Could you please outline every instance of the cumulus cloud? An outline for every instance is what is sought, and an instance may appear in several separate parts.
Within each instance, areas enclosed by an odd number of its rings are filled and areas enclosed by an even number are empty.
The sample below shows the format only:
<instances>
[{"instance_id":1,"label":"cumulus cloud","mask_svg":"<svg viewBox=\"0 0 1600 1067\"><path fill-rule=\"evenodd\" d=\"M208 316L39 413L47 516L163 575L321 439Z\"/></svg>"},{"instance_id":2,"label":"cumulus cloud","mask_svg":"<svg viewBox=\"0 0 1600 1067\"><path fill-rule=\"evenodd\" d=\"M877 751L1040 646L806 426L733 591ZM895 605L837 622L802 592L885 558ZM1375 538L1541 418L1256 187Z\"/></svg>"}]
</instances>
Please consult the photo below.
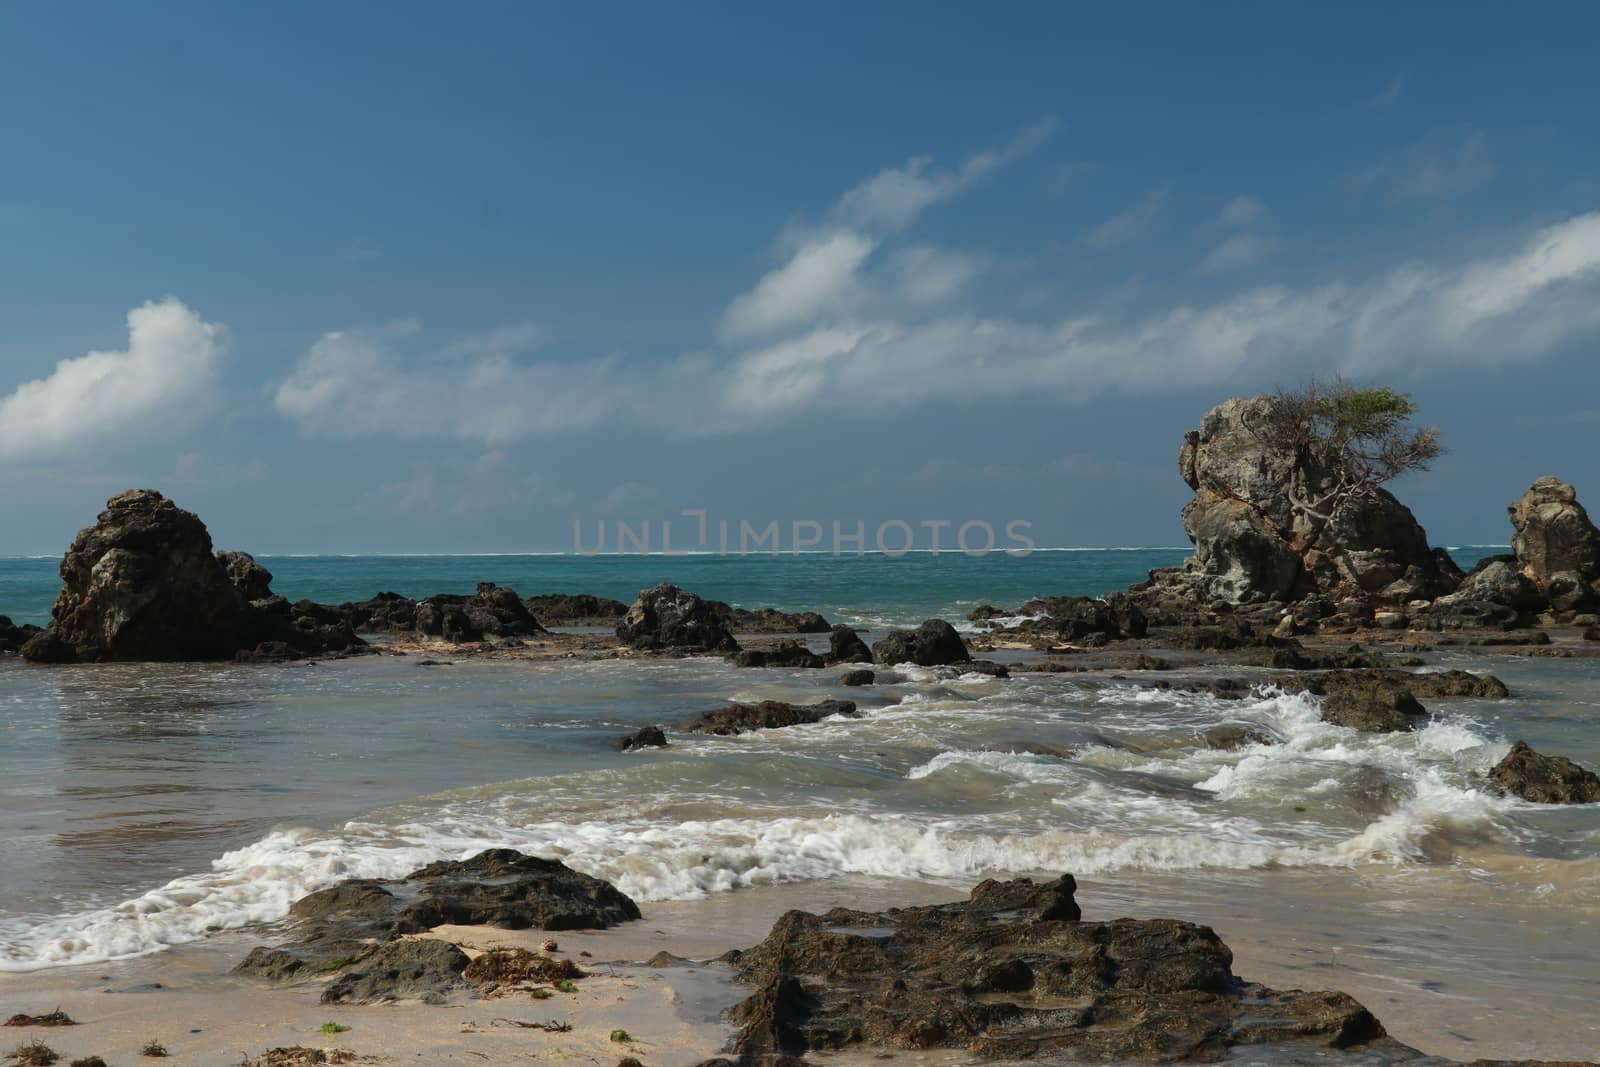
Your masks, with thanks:
<instances>
[{"instance_id":1,"label":"cumulus cloud","mask_svg":"<svg viewBox=\"0 0 1600 1067\"><path fill-rule=\"evenodd\" d=\"M1091 246L1103 250L1126 245L1144 236L1165 204L1168 195L1166 190L1156 190L1122 213L1111 218L1086 234L1083 241Z\"/></svg>"},{"instance_id":2,"label":"cumulus cloud","mask_svg":"<svg viewBox=\"0 0 1600 1067\"><path fill-rule=\"evenodd\" d=\"M1259 221L1265 212L1265 205L1257 198L1247 195L1241 195L1233 198L1226 203L1219 214L1219 221L1223 226L1240 227L1249 226Z\"/></svg>"},{"instance_id":3,"label":"cumulus cloud","mask_svg":"<svg viewBox=\"0 0 1600 1067\"><path fill-rule=\"evenodd\" d=\"M1262 261L1276 251L1277 242L1274 238L1254 233L1240 233L1227 238L1211 250L1196 267L1200 274L1213 275L1245 269Z\"/></svg>"},{"instance_id":4,"label":"cumulus cloud","mask_svg":"<svg viewBox=\"0 0 1600 1067\"><path fill-rule=\"evenodd\" d=\"M224 327L206 321L175 297L141 305L127 313L128 343L125 350L97 351L59 361L51 375L21 384L0 401L0 457L14 459L51 457L109 441L164 434L173 424L192 421L212 410L217 373L225 352Z\"/></svg>"}]
</instances>

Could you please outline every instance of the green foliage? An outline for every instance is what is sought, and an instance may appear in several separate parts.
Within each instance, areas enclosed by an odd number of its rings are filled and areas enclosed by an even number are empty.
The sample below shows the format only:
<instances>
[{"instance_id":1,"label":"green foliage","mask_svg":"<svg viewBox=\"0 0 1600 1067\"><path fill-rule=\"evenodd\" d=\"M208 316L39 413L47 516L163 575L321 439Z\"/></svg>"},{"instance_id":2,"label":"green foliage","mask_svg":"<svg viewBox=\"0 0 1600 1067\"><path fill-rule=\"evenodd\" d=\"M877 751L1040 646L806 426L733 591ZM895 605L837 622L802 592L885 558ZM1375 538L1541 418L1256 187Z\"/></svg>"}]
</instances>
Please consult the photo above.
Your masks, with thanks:
<instances>
[{"instance_id":1,"label":"green foliage","mask_svg":"<svg viewBox=\"0 0 1600 1067\"><path fill-rule=\"evenodd\" d=\"M613 1042L624 1043L628 1043L633 1041L631 1035L624 1029L618 1029L611 1030L609 1039Z\"/></svg>"},{"instance_id":2,"label":"green foliage","mask_svg":"<svg viewBox=\"0 0 1600 1067\"><path fill-rule=\"evenodd\" d=\"M556 983L556 988L563 993L576 993L578 988L575 982L569 979L564 979Z\"/></svg>"},{"instance_id":3,"label":"green foliage","mask_svg":"<svg viewBox=\"0 0 1600 1067\"><path fill-rule=\"evenodd\" d=\"M320 1028L320 1032L326 1035L334 1035L347 1032L351 1029L349 1026L333 1021L327 1021Z\"/></svg>"}]
</instances>

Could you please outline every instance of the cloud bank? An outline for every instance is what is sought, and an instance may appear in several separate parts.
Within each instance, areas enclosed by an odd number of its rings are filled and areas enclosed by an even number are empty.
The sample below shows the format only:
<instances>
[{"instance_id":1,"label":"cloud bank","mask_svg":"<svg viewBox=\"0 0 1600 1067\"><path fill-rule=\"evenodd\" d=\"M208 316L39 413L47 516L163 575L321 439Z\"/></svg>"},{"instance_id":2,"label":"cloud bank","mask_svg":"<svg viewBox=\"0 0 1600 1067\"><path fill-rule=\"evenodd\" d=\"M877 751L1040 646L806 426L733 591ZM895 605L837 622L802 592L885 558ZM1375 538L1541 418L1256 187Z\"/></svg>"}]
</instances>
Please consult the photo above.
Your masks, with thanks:
<instances>
[{"instance_id":1,"label":"cloud bank","mask_svg":"<svg viewBox=\"0 0 1600 1067\"><path fill-rule=\"evenodd\" d=\"M59 361L49 376L22 384L0 401L0 458L11 460L51 458L115 440L159 436L175 423L190 422L213 409L217 373L225 352L223 326L207 322L175 297L149 302L127 313L128 343L124 351L98 351Z\"/></svg>"}]
</instances>

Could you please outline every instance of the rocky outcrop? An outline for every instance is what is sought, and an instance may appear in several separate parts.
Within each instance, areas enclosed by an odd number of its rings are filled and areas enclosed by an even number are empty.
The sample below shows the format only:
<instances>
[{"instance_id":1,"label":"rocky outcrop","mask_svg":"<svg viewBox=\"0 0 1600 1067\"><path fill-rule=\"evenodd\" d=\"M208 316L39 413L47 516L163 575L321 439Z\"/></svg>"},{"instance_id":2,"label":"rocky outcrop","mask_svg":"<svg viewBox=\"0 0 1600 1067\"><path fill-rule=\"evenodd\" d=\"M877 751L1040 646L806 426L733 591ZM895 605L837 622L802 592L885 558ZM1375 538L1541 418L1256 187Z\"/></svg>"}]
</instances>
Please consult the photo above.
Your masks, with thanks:
<instances>
[{"instance_id":1,"label":"rocky outcrop","mask_svg":"<svg viewBox=\"0 0 1600 1067\"><path fill-rule=\"evenodd\" d=\"M1451 592L1453 567L1428 547L1427 536L1410 511L1384 489L1343 501L1323 516L1294 503L1293 485L1302 487L1302 498L1318 499L1330 486L1333 477L1325 459L1277 446L1261 430L1279 410L1275 397L1232 398L1212 409L1185 438L1179 457L1180 474L1195 493L1181 514L1196 553L1180 568L1157 572L1132 590L1147 612L1163 620L1181 614L1183 604L1292 602L1316 593L1335 601L1359 594L1398 605Z\"/></svg>"},{"instance_id":2,"label":"rocky outcrop","mask_svg":"<svg viewBox=\"0 0 1600 1067\"><path fill-rule=\"evenodd\" d=\"M637 905L608 882L575 872L558 861L528 856L510 849L491 849L466 860L434 863L395 881L352 879L301 898L291 906L288 923L292 939L282 947L256 949L235 969L235 973L265 978L279 978L323 972L364 956L372 942L386 944L400 939L445 924L484 925L510 929L602 929L641 917Z\"/></svg>"},{"instance_id":3,"label":"rocky outcrop","mask_svg":"<svg viewBox=\"0 0 1600 1067\"><path fill-rule=\"evenodd\" d=\"M848 700L830 700L804 705L766 699L755 704L737 703L701 713L684 724L683 729L689 732L729 736L760 729L772 729L819 722L833 716L855 717L858 705Z\"/></svg>"},{"instance_id":4,"label":"rocky outcrop","mask_svg":"<svg viewBox=\"0 0 1600 1067\"><path fill-rule=\"evenodd\" d=\"M339 975L322 992L320 999L325 1004L369 1004L408 1000L440 1004L452 993L466 987L467 982L462 976L471 961L461 949L447 942L433 939L416 939L391 942L380 946Z\"/></svg>"},{"instance_id":5,"label":"rocky outcrop","mask_svg":"<svg viewBox=\"0 0 1600 1067\"><path fill-rule=\"evenodd\" d=\"M1427 721L1427 711L1407 687L1387 680L1356 675L1334 675L1328 681L1328 693L1321 704L1321 717L1328 722L1365 732L1396 732L1413 730Z\"/></svg>"},{"instance_id":6,"label":"rocky outcrop","mask_svg":"<svg viewBox=\"0 0 1600 1067\"><path fill-rule=\"evenodd\" d=\"M368 601L342 603L336 608L356 631L368 633L394 633L407 632L415 630L417 601L393 592L382 592Z\"/></svg>"},{"instance_id":7,"label":"rocky outcrop","mask_svg":"<svg viewBox=\"0 0 1600 1067\"><path fill-rule=\"evenodd\" d=\"M751 610L736 608L719 601L711 601L729 629L737 633L828 633L831 625L823 616L815 612L786 613L773 608Z\"/></svg>"},{"instance_id":8,"label":"rocky outcrop","mask_svg":"<svg viewBox=\"0 0 1600 1067\"><path fill-rule=\"evenodd\" d=\"M472 597L442 594L423 599L416 604L414 622L416 632L458 643L480 641L488 637L509 638L533 636L547 632L514 591L489 582L479 583Z\"/></svg>"},{"instance_id":9,"label":"rocky outcrop","mask_svg":"<svg viewBox=\"0 0 1600 1067\"><path fill-rule=\"evenodd\" d=\"M1385 1037L1382 1025L1358 1003L1341 993L1281 992L1238 980L1231 971L1232 953L1210 928L1169 919L1082 922L1070 875L1042 885L1026 880L983 883L962 903L871 913L838 908L821 916L793 910L780 918L764 942L729 959L754 993L728 1013L740 1030L732 1050L749 1058L855 1047L955 1049L982 1057L1049 1062L1072 1060L1159 1062L1220 1059L1231 1046L1290 1043L1344 1049Z\"/></svg>"},{"instance_id":10,"label":"rocky outcrop","mask_svg":"<svg viewBox=\"0 0 1600 1067\"><path fill-rule=\"evenodd\" d=\"M1600 602L1600 535L1570 485L1553 477L1540 477L1518 501L1507 508L1513 529L1512 546L1517 567L1538 589L1550 606L1560 611L1590 611Z\"/></svg>"},{"instance_id":11,"label":"rocky outcrop","mask_svg":"<svg viewBox=\"0 0 1600 1067\"><path fill-rule=\"evenodd\" d=\"M1519 739L1511 750L1490 772L1490 779L1498 789L1534 803L1559 804L1577 804L1600 803L1600 776L1564 757L1543 755Z\"/></svg>"},{"instance_id":12,"label":"rocky outcrop","mask_svg":"<svg viewBox=\"0 0 1600 1067\"><path fill-rule=\"evenodd\" d=\"M616 627L617 637L629 646L643 650L668 650L692 652L737 652L739 648L716 605L667 582L641 592Z\"/></svg>"},{"instance_id":13,"label":"rocky outcrop","mask_svg":"<svg viewBox=\"0 0 1600 1067\"><path fill-rule=\"evenodd\" d=\"M860 662L869 663L873 661L871 650L852 627L842 624L836 624L831 628L830 635L828 661L832 663Z\"/></svg>"},{"instance_id":14,"label":"rocky outcrop","mask_svg":"<svg viewBox=\"0 0 1600 1067\"><path fill-rule=\"evenodd\" d=\"M16 625L9 617L0 615L0 653L14 653L19 651L23 645L41 632L42 628L30 624Z\"/></svg>"},{"instance_id":15,"label":"rocky outcrop","mask_svg":"<svg viewBox=\"0 0 1600 1067\"><path fill-rule=\"evenodd\" d=\"M734 662L741 667L821 668L827 665L825 657L812 652L804 645L794 641L782 641L770 647L758 649L745 649L735 655Z\"/></svg>"},{"instance_id":16,"label":"rocky outcrop","mask_svg":"<svg viewBox=\"0 0 1600 1067\"><path fill-rule=\"evenodd\" d=\"M855 687L875 684L876 676L874 671L867 669L853 669L846 672L837 679L841 685Z\"/></svg>"},{"instance_id":17,"label":"rocky outcrop","mask_svg":"<svg viewBox=\"0 0 1600 1067\"><path fill-rule=\"evenodd\" d=\"M59 571L64 584L53 608L50 627L27 642L22 653L35 662L89 662L119 660L213 660L237 657L288 658L359 649L363 644L342 620L314 618L270 593L270 573L245 553L213 553L210 536L200 519L153 490L130 490L111 499L95 525L80 532L63 557Z\"/></svg>"},{"instance_id":18,"label":"rocky outcrop","mask_svg":"<svg viewBox=\"0 0 1600 1067\"><path fill-rule=\"evenodd\" d=\"M965 663L972 658L959 633L948 622L931 618L914 630L893 630L871 647L873 662L890 666L900 663L910 663L924 667Z\"/></svg>"},{"instance_id":19,"label":"rocky outcrop","mask_svg":"<svg viewBox=\"0 0 1600 1067\"><path fill-rule=\"evenodd\" d=\"M545 594L524 599L524 606L543 626L596 627L613 627L627 613L628 605L616 600L584 594Z\"/></svg>"},{"instance_id":20,"label":"rocky outcrop","mask_svg":"<svg viewBox=\"0 0 1600 1067\"><path fill-rule=\"evenodd\" d=\"M661 727L657 725L648 725L631 734L624 737L615 742L615 747L623 751L629 751L642 748L653 747L669 747L669 742Z\"/></svg>"}]
</instances>

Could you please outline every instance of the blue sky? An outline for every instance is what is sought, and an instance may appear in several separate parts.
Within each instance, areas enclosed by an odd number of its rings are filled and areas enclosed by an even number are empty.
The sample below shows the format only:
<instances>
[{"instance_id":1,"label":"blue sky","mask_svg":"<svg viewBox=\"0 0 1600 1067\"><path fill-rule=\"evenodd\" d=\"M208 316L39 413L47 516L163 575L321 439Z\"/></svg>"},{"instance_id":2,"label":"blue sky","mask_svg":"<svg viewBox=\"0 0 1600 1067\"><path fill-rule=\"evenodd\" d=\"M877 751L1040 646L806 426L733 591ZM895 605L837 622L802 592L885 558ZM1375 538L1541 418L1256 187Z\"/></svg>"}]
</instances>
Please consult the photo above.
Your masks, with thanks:
<instances>
[{"instance_id":1,"label":"blue sky","mask_svg":"<svg viewBox=\"0 0 1600 1067\"><path fill-rule=\"evenodd\" d=\"M1028 520L1040 545L1181 544L1176 452L1183 432L1220 399L1336 372L1410 389L1453 450L1437 469L1396 486L1439 543L1505 541L1504 505L1538 475L1556 472L1600 500L1600 214L1594 7L1454 5L870 5L170 4L156 6L16 3L0 7L0 422L0 553L57 552L115 490L153 485L203 515L219 543L259 551L497 551L569 549L573 521L669 518L690 507L735 520Z\"/></svg>"}]
</instances>

